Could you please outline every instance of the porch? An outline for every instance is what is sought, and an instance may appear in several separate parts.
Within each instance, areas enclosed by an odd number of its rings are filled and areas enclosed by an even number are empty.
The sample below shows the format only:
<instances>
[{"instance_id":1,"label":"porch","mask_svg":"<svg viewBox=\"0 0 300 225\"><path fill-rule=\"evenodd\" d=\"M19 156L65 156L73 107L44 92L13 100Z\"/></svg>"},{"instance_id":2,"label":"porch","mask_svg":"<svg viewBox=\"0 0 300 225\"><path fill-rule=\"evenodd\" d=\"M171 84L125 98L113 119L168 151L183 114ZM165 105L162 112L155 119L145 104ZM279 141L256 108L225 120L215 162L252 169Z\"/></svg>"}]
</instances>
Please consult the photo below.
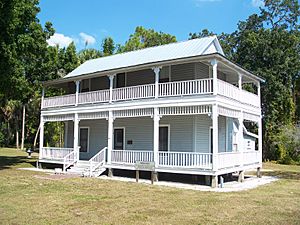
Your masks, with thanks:
<instances>
[{"instance_id":1,"label":"porch","mask_svg":"<svg viewBox=\"0 0 300 225\"><path fill-rule=\"evenodd\" d=\"M113 111L113 120L105 120L105 113L103 119L88 119L87 115L79 117L83 118L77 122L66 121L65 148L42 147L40 153L40 162L50 162L63 164L65 169L72 165L84 160L89 163L91 172L99 168L135 170L138 162L153 164L156 172L166 172L205 175L214 175L230 173L247 169L260 167L261 161L261 154L254 144L249 147L243 133L243 123L237 119L224 116L226 110L219 107L219 115L216 119L217 123L213 124L210 106L191 106L179 108L165 107L158 110L159 120L155 121L152 110L124 111ZM80 148L74 149L73 145L78 142ZM212 128L216 126L216 133ZM154 145L158 147L155 152Z\"/></svg>"},{"instance_id":2,"label":"porch","mask_svg":"<svg viewBox=\"0 0 300 225\"><path fill-rule=\"evenodd\" d=\"M223 152L217 154L217 171L213 171L212 153L180 152L159 152L155 155L153 151L120 150L112 150L112 154L111 163L108 163L106 158L107 152L107 147L89 160L84 161L90 165L91 170L95 170L98 166L111 169L117 169L136 170L136 166L137 162L154 163L155 156L159 159L154 172L184 173L182 174L212 175L216 175L230 173L252 168L256 168L261 166L260 154L257 150L253 151L235 152ZM62 164L64 168L66 168L76 163L76 158L71 156L76 154L76 151L71 151L67 154L69 151L63 148L44 148L40 153L40 162L49 163Z\"/></svg>"}]
</instances>

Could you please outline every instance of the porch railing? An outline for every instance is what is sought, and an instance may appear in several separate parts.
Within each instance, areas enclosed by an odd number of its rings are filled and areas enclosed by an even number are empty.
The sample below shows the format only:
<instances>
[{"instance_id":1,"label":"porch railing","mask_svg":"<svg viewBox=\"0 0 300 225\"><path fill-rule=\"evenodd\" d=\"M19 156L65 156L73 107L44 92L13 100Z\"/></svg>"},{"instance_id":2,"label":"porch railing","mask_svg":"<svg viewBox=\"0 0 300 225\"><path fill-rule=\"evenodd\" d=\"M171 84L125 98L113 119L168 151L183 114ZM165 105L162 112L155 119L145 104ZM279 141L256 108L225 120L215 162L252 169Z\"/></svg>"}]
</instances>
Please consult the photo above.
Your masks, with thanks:
<instances>
[{"instance_id":1,"label":"porch railing","mask_svg":"<svg viewBox=\"0 0 300 225\"><path fill-rule=\"evenodd\" d=\"M212 165L212 154L208 153L203 153L183 152L159 152L159 166L181 167L189 167L198 168L211 169Z\"/></svg>"},{"instance_id":2,"label":"porch railing","mask_svg":"<svg viewBox=\"0 0 300 225\"><path fill-rule=\"evenodd\" d=\"M135 99L150 98L154 97L155 93L155 85L153 84L146 84L148 85L143 85L127 87L113 89L112 100L115 101L130 100Z\"/></svg>"},{"instance_id":3,"label":"porch railing","mask_svg":"<svg viewBox=\"0 0 300 225\"><path fill-rule=\"evenodd\" d=\"M258 163L260 163L260 155L259 151L247 151L243 152L243 164L246 165Z\"/></svg>"},{"instance_id":4,"label":"porch railing","mask_svg":"<svg viewBox=\"0 0 300 225\"><path fill-rule=\"evenodd\" d=\"M159 97L172 96L190 95L203 94L208 94L212 93L212 79L197 79L199 80L194 80L182 81L174 82L160 83L159 86Z\"/></svg>"},{"instance_id":5,"label":"porch railing","mask_svg":"<svg viewBox=\"0 0 300 225\"><path fill-rule=\"evenodd\" d=\"M63 160L65 156L71 153L74 149L72 148L66 148L48 147L44 147L40 149L39 156L40 159L44 159L59 160Z\"/></svg>"},{"instance_id":6,"label":"porch railing","mask_svg":"<svg viewBox=\"0 0 300 225\"><path fill-rule=\"evenodd\" d=\"M71 94L69 95L65 95L52 97L44 98L44 100L42 102L42 108L58 107L62 106L75 105L76 100L76 96L75 94Z\"/></svg>"},{"instance_id":7,"label":"porch railing","mask_svg":"<svg viewBox=\"0 0 300 225\"><path fill-rule=\"evenodd\" d=\"M221 152L223 153L218 153L218 168L220 169L236 167L242 165L242 160L240 152Z\"/></svg>"},{"instance_id":8,"label":"porch railing","mask_svg":"<svg viewBox=\"0 0 300 225\"><path fill-rule=\"evenodd\" d=\"M107 147L106 147L101 150L94 156L89 160L90 168L90 177L94 171L104 164L105 164L106 159L106 155Z\"/></svg>"},{"instance_id":9,"label":"porch railing","mask_svg":"<svg viewBox=\"0 0 300 225\"><path fill-rule=\"evenodd\" d=\"M95 91L89 92L79 93L78 98L78 104L91 103L97 103L104 102L108 102L110 97L109 96L109 90L98 90L100 91Z\"/></svg>"},{"instance_id":10,"label":"porch railing","mask_svg":"<svg viewBox=\"0 0 300 225\"><path fill-rule=\"evenodd\" d=\"M197 95L204 94L213 94L213 81L210 77L209 79L202 79L192 80L161 83L158 86L158 97L161 98L175 96ZM150 98L154 99L155 95L155 84L145 84L147 85L142 85L112 89L112 100L113 102L129 100ZM260 106L260 101L258 95L240 89L233 85L222 80L217 79L218 94L248 104L258 107ZM108 103L110 99L110 91L108 90L103 90L81 93L78 94L78 104L93 103ZM42 104L42 108L58 107L62 106L75 105L76 101L76 94L72 94L68 95L45 98Z\"/></svg>"},{"instance_id":11,"label":"porch railing","mask_svg":"<svg viewBox=\"0 0 300 225\"><path fill-rule=\"evenodd\" d=\"M112 163L132 164L135 164L136 161L150 162L154 161L153 152L154 151L145 151L127 150L112 150L111 159Z\"/></svg>"}]
</instances>

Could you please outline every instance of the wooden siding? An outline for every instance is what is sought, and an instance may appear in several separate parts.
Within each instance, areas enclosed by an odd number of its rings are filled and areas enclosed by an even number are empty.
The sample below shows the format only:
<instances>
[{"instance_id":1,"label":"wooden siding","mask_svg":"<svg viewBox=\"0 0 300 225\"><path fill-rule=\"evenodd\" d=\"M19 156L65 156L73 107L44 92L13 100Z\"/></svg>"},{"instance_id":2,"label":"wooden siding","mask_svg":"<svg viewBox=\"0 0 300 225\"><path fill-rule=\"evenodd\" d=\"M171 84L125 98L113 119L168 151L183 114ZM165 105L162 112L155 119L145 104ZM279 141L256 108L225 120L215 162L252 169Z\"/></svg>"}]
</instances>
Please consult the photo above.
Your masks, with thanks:
<instances>
[{"instance_id":1,"label":"wooden siding","mask_svg":"<svg viewBox=\"0 0 300 225\"><path fill-rule=\"evenodd\" d=\"M127 73L127 86L134 86L138 85L154 83L154 72L150 69L146 70L142 70L138 71L130 72Z\"/></svg>"},{"instance_id":2,"label":"wooden siding","mask_svg":"<svg viewBox=\"0 0 300 225\"><path fill-rule=\"evenodd\" d=\"M176 81L189 80L193 80L195 76L195 68L194 63L189 63L185 64L173 65L171 67L171 81Z\"/></svg>"},{"instance_id":3,"label":"wooden siding","mask_svg":"<svg viewBox=\"0 0 300 225\"><path fill-rule=\"evenodd\" d=\"M100 90L109 89L109 81L108 77L104 76L106 77L102 77L92 78L91 81L91 91Z\"/></svg>"},{"instance_id":4,"label":"wooden siding","mask_svg":"<svg viewBox=\"0 0 300 225\"><path fill-rule=\"evenodd\" d=\"M195 63L195 79L202 79L209 78L209 66L202 63Z\"/></svg>"}]
</instances>

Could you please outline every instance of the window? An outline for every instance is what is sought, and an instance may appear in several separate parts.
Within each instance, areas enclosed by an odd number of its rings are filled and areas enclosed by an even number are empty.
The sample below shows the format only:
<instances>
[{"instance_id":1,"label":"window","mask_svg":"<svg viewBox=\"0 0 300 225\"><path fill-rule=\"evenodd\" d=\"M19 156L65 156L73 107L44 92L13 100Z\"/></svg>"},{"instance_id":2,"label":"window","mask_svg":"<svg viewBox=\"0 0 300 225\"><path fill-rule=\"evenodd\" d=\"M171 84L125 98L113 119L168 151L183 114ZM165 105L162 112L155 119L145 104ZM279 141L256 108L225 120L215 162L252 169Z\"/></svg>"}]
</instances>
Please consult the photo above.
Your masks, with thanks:
<instances>
[{"instance_id":1,"label":"window","mask_svg":"<svg viewBox=\"0 0 300 225\"><path fill-rule=\"evenodd\" d=\"M117 150L124 150L124 128L115 128L114 131L114 149Z\"/></svg>"},{"instance_id":2,"label":"window","mask_svg":"<svg viewBox=\"0 0 300 225\"><path fill-rule=\"evenodd\" d=\"M80 128L80 143L79 141L80 148L80 152L88 152L89 136L89 128Z\"/></svg>"},{"instance_id":3,"label":"window","mask_svg":"<svg viewBox=\"0 0 300 225\"><path fill-rule=\"evenodd\" d=\"M159 129L159 151L168 151L169 149L169 127L167 126L160 126Z\"/></svg>"}]
</instances>

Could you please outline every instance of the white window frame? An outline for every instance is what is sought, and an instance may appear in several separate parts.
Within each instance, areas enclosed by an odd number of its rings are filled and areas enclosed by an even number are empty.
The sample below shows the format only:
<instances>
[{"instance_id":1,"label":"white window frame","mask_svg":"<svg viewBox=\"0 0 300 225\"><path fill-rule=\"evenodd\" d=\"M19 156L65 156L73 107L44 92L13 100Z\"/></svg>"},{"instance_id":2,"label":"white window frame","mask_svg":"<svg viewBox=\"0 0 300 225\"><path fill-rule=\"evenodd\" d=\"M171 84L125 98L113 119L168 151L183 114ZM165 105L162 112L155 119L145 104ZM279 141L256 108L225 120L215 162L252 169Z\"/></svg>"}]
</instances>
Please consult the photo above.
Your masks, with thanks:
<instances>
[{"instance_id":1,"label":"white window frame","mask_svg":"<svg viewBox=\"0 0 300 225\"><path fill-rule=\"evenodd\" d=\"M81 134L80 130L83 129L88 129L88 135L87 140L88 138L87 143L87 151L85 152L79 152L85 154L90 152L89 148L90 136L90 127L88 126L80 126L79 129L79 140L78 138L79 142L80 145L80 132ZM80 146L81 148L81 145Z\"/></svg>"}]
</instances>

